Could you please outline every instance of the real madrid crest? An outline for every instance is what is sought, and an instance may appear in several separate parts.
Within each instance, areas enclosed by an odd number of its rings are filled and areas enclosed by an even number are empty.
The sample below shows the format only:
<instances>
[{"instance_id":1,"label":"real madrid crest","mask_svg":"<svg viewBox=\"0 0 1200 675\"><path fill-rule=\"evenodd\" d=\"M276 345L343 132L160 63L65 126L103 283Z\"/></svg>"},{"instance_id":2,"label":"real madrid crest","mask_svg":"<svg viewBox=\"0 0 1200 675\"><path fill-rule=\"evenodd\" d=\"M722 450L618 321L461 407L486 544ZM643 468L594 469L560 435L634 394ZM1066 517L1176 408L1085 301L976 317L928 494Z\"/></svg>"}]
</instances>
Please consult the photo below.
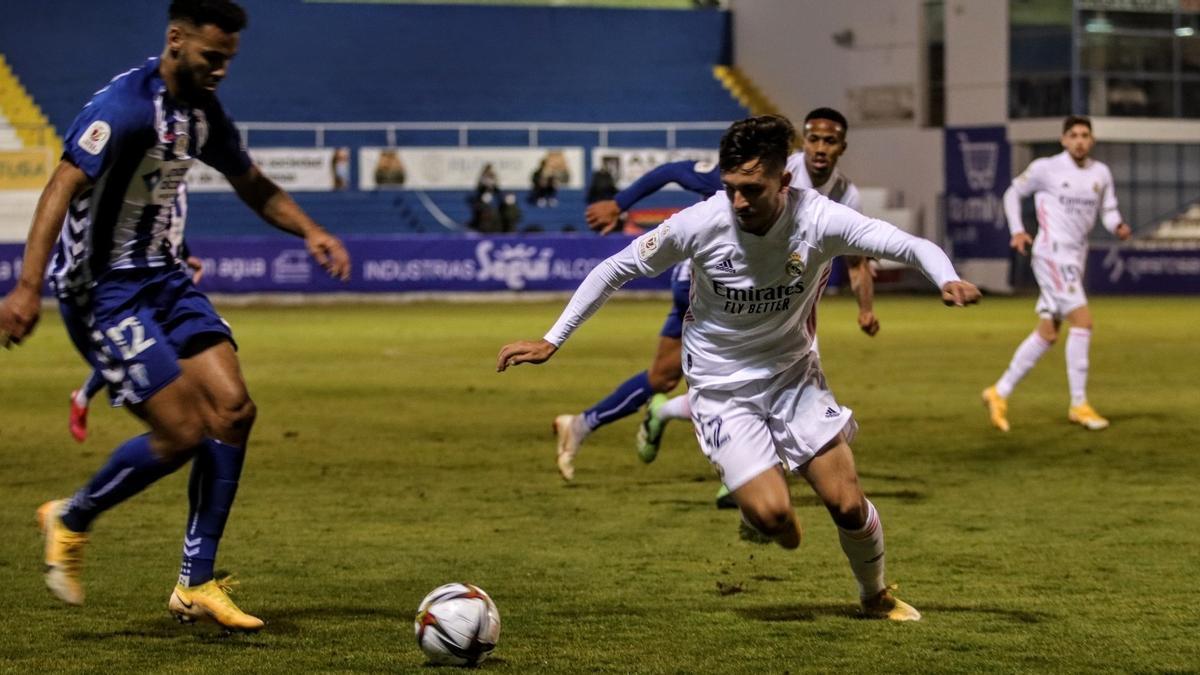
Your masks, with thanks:
<instances>
[{"instance_id":1,"label":"real madrid crest","mask_svg":"<svg viewBox=\"0 0 1200 675\"><path fill-rule=\"evenodd\" d=\"M790 255L786 266L786 270L789 275L795 277L799 277L803 275L805 267L804 266L804 262L799 252L794 252Z\"/></svg>"}]
</instances>

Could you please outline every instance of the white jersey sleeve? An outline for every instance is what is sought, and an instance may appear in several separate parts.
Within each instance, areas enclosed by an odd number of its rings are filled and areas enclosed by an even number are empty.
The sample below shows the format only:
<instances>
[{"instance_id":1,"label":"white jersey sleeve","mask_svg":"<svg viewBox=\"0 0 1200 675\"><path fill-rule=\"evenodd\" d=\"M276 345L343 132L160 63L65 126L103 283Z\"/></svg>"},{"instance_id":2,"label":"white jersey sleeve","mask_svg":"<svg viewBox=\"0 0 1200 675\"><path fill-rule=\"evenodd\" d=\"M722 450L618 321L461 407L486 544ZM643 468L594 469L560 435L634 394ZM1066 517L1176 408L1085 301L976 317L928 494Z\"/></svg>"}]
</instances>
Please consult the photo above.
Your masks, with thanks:
<instances>
[{"instance_id":1,"label":"white jersey sleeve","mask_svg":"<svg viewBox=\"0 0 1200 675\"><path fill-rule=\"evenodd\" d=\"M1110 171L1107 166L1103 166L1104 183L1102 187L1103 193L1101 209L1101 221L1107 230L1114 233L1116 229L1124 220L1119 210L1115 189L1115 185Z\"/></svg>"},{"instance_id":2,"label":"white jersey sleeve","mask_svg":"<svg viewBox=\"0 0 1200 675\"><path fill-rule=\"evenodd\" d=\"M907 234L889 223L864 216L843 205L826 200L824 216L817 221L823 227L819 234L824 246L828 246L835 255L858 254L897 261L917 268L940 289L947 283L960 280L950 260L940 248L930 241Z\"/></svg>"},{"instance_id":3,"label":"white jersey sleeve","mask_svg":"<svg viewBox=\"0 0 1200 675\"><path fill-rule=\"evenodd\" d=\"M701 208L702 202L677 214L653 230L640 236L624 249L603 261L588 274L544 339L557 347L562 345L571 334L600 308L614 292L633 279L640 276L653 277L665 272L687 257L683 224L692 216L688 212Z\"/></svg>"},{"instance_id":4,"label":"white jersey sleeve","mask_svg":"<svg viewBox=\"0 0 1200 675\"><path fill-rule=\"evenodd\" d=\"M1024 172L1015 178L1003 196L1003 203L1011 235L1015 235L1026 231L1022 221L1021 212L1021 200L1027 198L1043 188L1044 176L1047 166L1046 159L1037 159L1030 164Z\"/></svg>"}]
</instances>

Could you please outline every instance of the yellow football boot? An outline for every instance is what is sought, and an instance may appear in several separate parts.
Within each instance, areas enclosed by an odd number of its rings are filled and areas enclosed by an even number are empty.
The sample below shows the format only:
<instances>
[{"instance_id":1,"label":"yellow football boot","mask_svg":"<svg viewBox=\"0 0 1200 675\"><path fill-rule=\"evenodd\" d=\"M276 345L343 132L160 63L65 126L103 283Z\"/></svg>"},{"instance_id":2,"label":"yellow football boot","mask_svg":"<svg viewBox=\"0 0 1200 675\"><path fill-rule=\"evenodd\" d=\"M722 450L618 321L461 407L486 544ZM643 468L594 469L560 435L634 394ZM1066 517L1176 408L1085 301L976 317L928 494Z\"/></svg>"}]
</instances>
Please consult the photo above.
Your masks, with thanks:
<instances>
[{"instance_id":1,"label":"yellow football boot","mask_svg":"<svg viewBox=\"0 0 1200 675\"><path fill-rule=\"evenodd\" d=\"M62 523L61 514L66 506L66 500L55 500L44 503L37 511L37 521L45 540L44 555L45 569L44 576L47 587L57 598L71 605L83 605L85 596L83 587L80 580L84 548L88 541L88 534L71 531Z\"/></svg>"},{"instance_id":2,"label":"yellow football boot","mask_svg":"<svg viewBox=\"0 0 1200 675\"><path fill-rule=\"evenodd\" d=\"M1109 426L1109 421L1101 416L1085 401L1079 405L1069 407L1068 416L1069 421L1080 425L1089 430L1103 430Z\"/></svg>"},{"instance_id":3,"label":"yellow football boot","mask_svg":"<svg viewBox=\"0 0 1200 675\"><path fill-rule=\"evenodd\" d=\"M921 613L913 607L895 597L892 592L897 588L893 585L885 588L873 596L861 602L861 613L864 617L874 619L885 619L893 621L920 621L922 617Z\"/></svg>"},{"instance_id":4,"label":"yellow football boot","mask_svg":"<svg viewBox=\"0 0 1200 675\"><path fill-rule=\"evenodd\" d=\"M211 620L230 631L255 632L264 627L265 621L241 611L229 596L236 584L229 576L218 579L213 579L201 585L186 587L177 583L169 602L169 610L179 623L193 623L199 620Z\"/></svg>"},{"instance_id":5,"label":"yellow football boot","mask_svg":"<svg viewBox=\"0 0 1200 675\"><path fill-rule=\"evenodd\" d=\"M982 399L985 406L988 410L989 415L992 425L1003 432L1008 432L1010 427L1007 417L1007 400L999 394L995 386L990 386L982 392Z\"/></svg>"}]
</instances>

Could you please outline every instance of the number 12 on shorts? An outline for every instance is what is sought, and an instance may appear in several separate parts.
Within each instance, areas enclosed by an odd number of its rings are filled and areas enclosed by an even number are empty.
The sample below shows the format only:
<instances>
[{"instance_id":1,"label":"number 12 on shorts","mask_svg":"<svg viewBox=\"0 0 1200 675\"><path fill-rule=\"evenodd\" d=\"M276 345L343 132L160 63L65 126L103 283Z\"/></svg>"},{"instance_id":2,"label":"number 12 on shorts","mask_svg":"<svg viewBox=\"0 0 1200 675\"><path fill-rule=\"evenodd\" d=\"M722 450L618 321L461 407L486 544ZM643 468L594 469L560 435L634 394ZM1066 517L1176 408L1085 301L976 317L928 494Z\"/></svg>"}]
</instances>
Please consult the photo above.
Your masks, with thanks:
<instances>
[{"instance_id":1,"label":"number 12 on shorts","mask_svg":"<svg viewBox=\"0 0 1200 675\"><path fill-rule=\"evenodd\" d=\"M124 319L116 326L111 327L106 330L106 335L120 351L124 360L131 360L147 349L156 344L156 338L145 338L145 328L137 317L132 316ZM125 339L127 331L129 339Z\"/></svg>"}]
</instances>

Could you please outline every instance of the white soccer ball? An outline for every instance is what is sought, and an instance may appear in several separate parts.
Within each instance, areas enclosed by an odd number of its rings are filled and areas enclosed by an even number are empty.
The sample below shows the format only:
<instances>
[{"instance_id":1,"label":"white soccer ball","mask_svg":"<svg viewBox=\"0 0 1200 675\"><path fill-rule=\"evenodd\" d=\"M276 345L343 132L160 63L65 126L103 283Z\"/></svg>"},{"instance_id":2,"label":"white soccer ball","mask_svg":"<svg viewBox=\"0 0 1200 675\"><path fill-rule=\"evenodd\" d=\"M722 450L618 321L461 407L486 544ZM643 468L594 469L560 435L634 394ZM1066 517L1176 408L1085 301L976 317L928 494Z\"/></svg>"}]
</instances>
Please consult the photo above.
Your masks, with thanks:
<instances>
[{"instance_id":1,"label":"white soccer ball","mask_svg":"<svg viewBox=\"0 0 1200 675\"><path fill-rule=\"evenodd\" d=\"M462 583L451 583L436 588L423 599L418 609L414 625L418 645L432 663L443 665L457 665L474 666L483 661L495 647L500 634L500 616L495 604L486 592L474 585Z\"/></svg>"}]
</instances>

